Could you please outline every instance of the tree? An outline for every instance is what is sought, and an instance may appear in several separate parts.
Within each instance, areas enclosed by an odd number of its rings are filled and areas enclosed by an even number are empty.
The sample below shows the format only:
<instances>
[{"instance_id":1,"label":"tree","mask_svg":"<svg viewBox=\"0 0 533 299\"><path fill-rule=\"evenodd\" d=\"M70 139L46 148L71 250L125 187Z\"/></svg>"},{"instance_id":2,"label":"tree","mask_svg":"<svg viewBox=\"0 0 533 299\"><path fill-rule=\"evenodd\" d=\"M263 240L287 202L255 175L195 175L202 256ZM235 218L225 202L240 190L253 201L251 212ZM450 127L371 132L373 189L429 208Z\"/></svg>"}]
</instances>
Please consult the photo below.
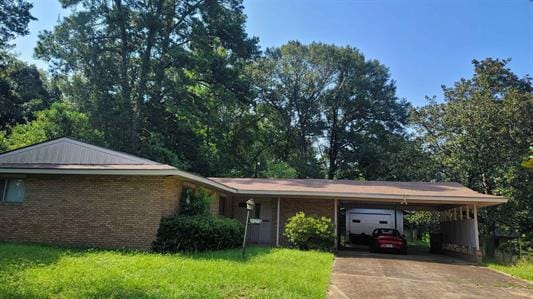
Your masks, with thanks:
<instances>
[{"instance_id":1,"label":"tree","mask_svg":"<svg viewBox=\"0 0 533 299\"><path fill-rule=\"evenodd\" d=\"M423 236L429 233L437 231L440 223L439 218L439 213L434 211L411 211L406 213L404 222L406 226L411 228L412 237L412 241L416 241L419 235Z\"/></svg>"},{"instance_id":2,"label":"tree","mask_svg":"<svg viewBox=\"0 0 533 299\"><path fill-rule=\"evenodd\" d=\"M58 92L47 79L46 74L42 73L33 65L29 65L6 53L3 54L3 62L0 66L0 130L5 130L9 127L32 119L33 112L49 108L51 102L59 97Z\"/></svg>"},{"instance_id":3,"label":"tree","mask_svg":"<svg viewBox=\"0 0 533 299\"><path fill-rule=\"evenodd\" d=\"M372 164L376 162L385 162L390 159L388 153L397 152L393 148L404 140L404 126L406 122L408 113L406 102L398 100L395 94L395 84L391 81L387 68L375 60L365 60L364 56L357 50L349 47L335 49L334 55L336 65L331 87L326 94L321 109L325 116L325 125L327 144L325 149L327 157L327 177L331 179L338 177L352 178L361 177L367 179L387 179L385 175L373 172L379 168Z\"/></svg>"},{"instance_id":4,"label":"tree","mask_svg":"<svg viewBox=\"0 0 533 299\"><path fill-rule=\"evenodd\" d=\"M296 178L297 174L296 170L289 165L285 162L281 161L278 162L274 161L270 161L267 166L265 170L260 173L261 177L263 177L275 179L287 179Z\"/></svg>"},{"instance_id":5,"label":"tree","mask_svg":"<svg viewBox=\"0 0 533 299\"><path fill-rule=\"evenodd\" d=\"M276 134L284 139L277 144L281 149L279 152L283 160L288 161L291 166L298 170L298 177L316 177L320 175L316 152L313 144L321 134L322 128L322 121L320 111L321 97L328 87L334 69L328 66L330 58L326 53L327 46L320 44L313 44L306 46L298 42L291 42L279 48L267 49L265 56L256 63L251 69L251 73L259 101L263 104L268 105L271 114L278 114L274 117L279 122L274 129L282 131Z\"/></svg>"},{"instance_id":6,"label":"tree","mask_svg":"<svg viewBox=\"0 0 533 299\"><path fill-rule=\"evenodd\" d=\"M529 149L529 153L526 158L522 161L522 166L528 168L533 168L533 145L530 145Z\"/></svg>"},{"instance_id":7,"label":"tree","mask_svg":"<svg viewBox=\"0 0 533 299\"><path fill-rule=\"evenodd\" d=\"M65 79L64 95L66 99L75 103L89 115L92 125L106 134L106 140L115 148L133 153L150 155L164 150L174 152L179 158L189 161L190 170L203 174L217 174L230 150L232 141L229 131L237 125L239 116L245 117L251 106L248 83L241 71L247 61L257 55L256 39L247 37L244 28L245 18L240 0L215 1L211 0L158 0L150 1L116 0L112 1L62 0L63 7L73 8L72 13L61 21L52 32L45 32L41 35L36 51L37 56L51 62L55 73Z\"/></svg>"},{"instance_id":8,"label":"tree","mask_svg":"<svg viewBox=\"0 0 533 299\"><path fill-rule=\"evenodd\" d=\"M433 100L426 106L419 109L414 113L414 121L425 142L424 146L433 156L436 163L441 167L446 180L457 181L481 193L507 196L511 200L508 204L481 210L481 233L489 234L494 238L497 226L503 229L518 229L523 232L533 232L532 222L533 214L531 198L531 186L532 172L519 164L527 154L533 127L533 88L530 77L518 78L507 66L509 60L487 59L481 61L473 61L475 72L471 79L461 79L452 87L443 87L445 99L444 103L438 103Z\"/></svg>"},{"instance_id":9,"label":"tree","mask_svg":"<svg viewBox=\"0 0 533 299\"><path fill-rule=\"evenodd\" d=\"M13 39L17 35L25 35L29 33L28 28L29 21L36 20L32 15L30 11L33 6L29 1L23 0L0 0L0 48L5 48L8 44L9 40Z\"/></svg>"},{"instance_id":10,"label":"tree","mask_svg":"<svg viewBox=\"0 0 533 299\"><path fill-rule=\"evenodd\" d=\"M277 123L271 132L274 141L266 143L298 172L298 177L322 177L325 171L327 178L367 178L374 179L383 177L373 172L376 168L368 166L365 161L386 160L385 155L370 157L368 153L377 153L376 148L388 154L398 141L402 141L408 113L406 102L396 99L394 83L390 78L387 68L374 60L367 60L356 48L313 43L307 46L295 41L278 48L268 49L264 57L258 61L250 69L260 105L266 106L268 121ZM326 170L322 168L318 159L321 155L325 156L323 160Z\"/></svg>"},{"instance_id":11,"label":"tree","mask_svg":"<svg viewBox=\"0 0 533 299\"><path fill-rule=\"evenodd\" d=\"M102 133L92 128L88 116L83 113L76 110L71 103L60 102L56 102L48 109L35 112L34 120L25 124L19 124L13 127L9 135L5 136L1 142L4 149L10 150L57 138L66 136L94 144L105 145Z\"/></svg>"}]
</instances>

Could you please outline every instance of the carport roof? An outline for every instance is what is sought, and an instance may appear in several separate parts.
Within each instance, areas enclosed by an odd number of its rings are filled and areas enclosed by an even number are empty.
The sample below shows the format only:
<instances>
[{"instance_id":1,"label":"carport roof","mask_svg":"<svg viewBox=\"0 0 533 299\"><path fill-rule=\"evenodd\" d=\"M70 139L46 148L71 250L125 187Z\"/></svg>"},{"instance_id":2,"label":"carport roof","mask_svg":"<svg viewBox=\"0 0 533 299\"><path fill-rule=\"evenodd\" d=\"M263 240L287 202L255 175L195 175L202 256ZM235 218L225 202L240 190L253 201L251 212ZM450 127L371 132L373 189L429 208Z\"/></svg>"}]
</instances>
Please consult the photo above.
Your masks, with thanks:
<instances>
[{"instance_id":1,"label":"carport roof","mask_svg":"<svg viewBox=\"0 0 533 299\"><path fill-rule=\"evenodd\" d=\"M473 203L479 203L485 206L499 204L507 202L505 198L497 196L482 194L468 188L458 183L448 182L406 182L372 181L333 180L319 179L268 179L246 178L209 178L209 179L237 190L237 193L245 195L300 196L310 197L349 198L395 200L413 200L430 203L434 202L439 204L448 203L454 203L459 204L464 202Z\"/></svg>"}]
</instances>

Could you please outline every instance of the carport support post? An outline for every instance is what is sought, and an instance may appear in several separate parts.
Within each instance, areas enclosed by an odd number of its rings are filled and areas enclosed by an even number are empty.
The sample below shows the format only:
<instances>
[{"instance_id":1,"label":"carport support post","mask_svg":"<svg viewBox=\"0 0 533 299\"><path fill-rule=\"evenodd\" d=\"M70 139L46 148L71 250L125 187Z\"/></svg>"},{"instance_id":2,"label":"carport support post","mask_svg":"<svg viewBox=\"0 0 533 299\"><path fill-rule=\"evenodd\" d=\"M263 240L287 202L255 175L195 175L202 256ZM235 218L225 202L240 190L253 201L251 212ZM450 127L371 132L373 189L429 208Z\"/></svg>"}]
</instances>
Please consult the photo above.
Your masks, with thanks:
<instances>
[{"instance_id":1,"label":"carport support post","mask_svg":"<svg viewBox=\"0 0 533 299\"><path fill-rule=\"evenodd\" d=\"M277 213L276 230L276 246L279 246L279 242L280 228L280 199L278 196L277 201Z\"/></svg>"},{"instance_id":2,"label":"carport support post","mask_svg":"<svg viewBox=\"0 0 533 299\"><path fill-rule=\"evenodd\" d=\"M477 205L475 204L473 205L474 223L474 230L475 240L476 250L478 251L480 250L479 241L478 221L477 210Z\"/></svg>"},{"instance_id":3,"label":"carport support post","mask_svg":"<svg viewBox=\"0 0 533 299\"><path fill-rule=\"evenodd\" d=\"M338 247L338 199L335 199L334 202L334 220L335 238L335 248L337 251Z\"/></svg>"},{"instance_id":4,"label":"carport support post","mask_svg":"<svg viewBox=\"0 0 533 299\"><path fill-rule=\"evenodd\" d=\"M477 222L477 204L474 204L474 235L476 239L476 250L479 250L479 232Z\"/></svg>"}]
</instances>

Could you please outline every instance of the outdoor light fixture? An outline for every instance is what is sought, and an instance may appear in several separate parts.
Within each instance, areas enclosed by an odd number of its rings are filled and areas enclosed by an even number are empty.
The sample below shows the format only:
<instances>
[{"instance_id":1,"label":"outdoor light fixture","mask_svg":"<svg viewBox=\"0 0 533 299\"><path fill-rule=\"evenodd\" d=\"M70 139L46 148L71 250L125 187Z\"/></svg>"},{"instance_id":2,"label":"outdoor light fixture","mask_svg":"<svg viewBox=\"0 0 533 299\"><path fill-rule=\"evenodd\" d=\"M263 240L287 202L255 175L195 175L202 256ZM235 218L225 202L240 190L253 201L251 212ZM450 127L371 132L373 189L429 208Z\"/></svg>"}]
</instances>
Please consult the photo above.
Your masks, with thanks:
<instances>
[{"instance_id":1,"label":"outdoor light fixture","mask_svg":"<svg viewBox=\"0 0 533 299\"><path fill-rule=\"evenodd\" d=\"M251 211L253 210L255 206L255 202L254 202L253 198L252 198L247 201L246 202L246 207L247 211Z\"/></svg>"},{"instance_id":2,"label":"outdoor light fixture","mask_svg":"<svg viewBox=\"0 0 533 299\"><path fill-rule=\"evenodd\" d=\"M254 209L255 205L253 198L251 198L247 201L246 202L246 206L247 214L246 218L244 234L242 250L242 257L244 258L246 243L247 234L247 230L250 219L250 214L253 209Z\"/></svg>"}]
</instances>

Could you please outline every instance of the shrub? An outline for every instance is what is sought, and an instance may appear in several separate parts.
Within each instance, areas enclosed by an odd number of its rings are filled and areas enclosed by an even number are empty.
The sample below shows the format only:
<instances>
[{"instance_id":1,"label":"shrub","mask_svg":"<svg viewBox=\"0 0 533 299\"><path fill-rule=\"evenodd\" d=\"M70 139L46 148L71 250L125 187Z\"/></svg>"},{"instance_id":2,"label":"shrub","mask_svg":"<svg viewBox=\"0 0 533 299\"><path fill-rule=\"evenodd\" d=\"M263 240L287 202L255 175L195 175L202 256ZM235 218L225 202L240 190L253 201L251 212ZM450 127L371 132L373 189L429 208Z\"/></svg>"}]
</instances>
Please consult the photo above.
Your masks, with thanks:
<instances>
[{"instance_id":1,"label":"shrub","mask_svg":"<svg viewBox=\"0 0 533 299\"><path fill-rule=\"evenodd\" d=\"M244 230L243 225L238 221L234 219L220 218L210 215L198 215L190 216L178 215L163 218L159 227L156 240L152 245L154 251L159 252L193 251L216 250L238 247L242 241Z\"/></svg>"},{"instance_id":2,"label":"shrub","mask_svg":"<svg viewBox=\"0 0 533 299\"><path fill-rule=\"evenodd\" d=\"M532 250L533 248L533 242L528 240L521 240L520 244L518 239L513 239L505 242L501 244L498 248L500 250L504 252L509 253L514 255L518 255L520 251L520 247L523 252L527 252Z\"/></svg>"},{"instance_id":3,"label":"shrub","mask_svg":"<svg viewBox=\"0 0 533 299\"><path fill-rule=\"evenodd\" d=\"M192 189L185 188L184 187L180 204L180 214L189 216L200 215L205 215L210 214L210 205L215 199L213 195L203 188L197 188L194 193Z\"/></svg>"},{"instance_id":4,"label":"shrub","mask_svg":"<svg viewBox=\"0 0 533 299\"><path fill-rule=\"evenodd\" d=\"M153 251L160 252L195 251L216 250L236 247L240 245L244 234L244 229L242 224L238 221L234 219L222 218L217 218L210 213L210 206L214 199L213 195L203 188L198 188L195 192L191 189L184 188L182 194L180 205L180 214L162 218L156 239L152 244Z\"/></svg>"},{"instance_id":5,"label":"shrub","mask_svg":"<svg viewBox=\"0 0 533 299\"><path fill-rule=\"evenodd\" d=\"M291 217L286 225L284 234L288 239L291 245L300 249L309 250L307 249L329 250L333 247L335 238L334 225L330 218L325 217L307 216L303 212L299 212L295 216Z\"/></svg>"}]
</instances>

